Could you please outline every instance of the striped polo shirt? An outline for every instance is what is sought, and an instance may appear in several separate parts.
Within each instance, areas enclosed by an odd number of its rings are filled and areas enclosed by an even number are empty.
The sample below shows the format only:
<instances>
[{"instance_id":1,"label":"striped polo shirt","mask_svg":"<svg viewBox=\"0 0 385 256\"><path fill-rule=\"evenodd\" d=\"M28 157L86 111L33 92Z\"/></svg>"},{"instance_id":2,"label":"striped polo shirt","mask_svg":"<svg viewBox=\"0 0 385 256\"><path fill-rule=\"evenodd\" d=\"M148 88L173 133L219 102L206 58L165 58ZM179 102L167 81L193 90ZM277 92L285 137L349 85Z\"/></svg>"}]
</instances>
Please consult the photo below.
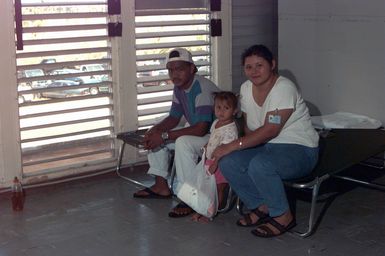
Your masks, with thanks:
<instances>
[{"instance_id":1,"label":"striped polo shirt","mask_svg":"<svg viewBox=\"0 0 385 256\"><path fill-rule=\"evenodd\" d=\"M211 81L199 75L195 75L193 82L189 89L184 90L176 86L174 86L172 105L170 109L170 116L180 119L183 115L191 126L201 122L208 122L211 126L214 116L214 107L213 109L214 99L213 93L221 90Z\"/></svg>"}]
</instances>

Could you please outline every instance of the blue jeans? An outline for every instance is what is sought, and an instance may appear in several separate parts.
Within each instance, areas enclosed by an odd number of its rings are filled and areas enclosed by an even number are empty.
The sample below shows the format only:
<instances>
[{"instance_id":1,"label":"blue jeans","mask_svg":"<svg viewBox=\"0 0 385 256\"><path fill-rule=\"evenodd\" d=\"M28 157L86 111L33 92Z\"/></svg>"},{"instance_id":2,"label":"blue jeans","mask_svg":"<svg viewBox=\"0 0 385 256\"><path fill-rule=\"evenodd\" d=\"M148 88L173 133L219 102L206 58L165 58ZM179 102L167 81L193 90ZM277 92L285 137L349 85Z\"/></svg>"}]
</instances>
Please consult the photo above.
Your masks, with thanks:
<instances>
[{"instance_id":1,"label":"blue jeans","mask_svg":"<svg viewBox=\"0 0 385 256\"><path fill-rule=\"evenodd\" d=\"M295 144L282 144L268 143L263 145L239 151L235 151L223 157L219 162L219 167L232 188L237 194L248 209L254 209L264 204L268 206L270 216L274 217L282 215L289 210L289 206L284 187L283 180L288 179L300 178L309 174L317 163L318 157L318 147L314 148L307 147Z\"/></svg>"}]
</instances>

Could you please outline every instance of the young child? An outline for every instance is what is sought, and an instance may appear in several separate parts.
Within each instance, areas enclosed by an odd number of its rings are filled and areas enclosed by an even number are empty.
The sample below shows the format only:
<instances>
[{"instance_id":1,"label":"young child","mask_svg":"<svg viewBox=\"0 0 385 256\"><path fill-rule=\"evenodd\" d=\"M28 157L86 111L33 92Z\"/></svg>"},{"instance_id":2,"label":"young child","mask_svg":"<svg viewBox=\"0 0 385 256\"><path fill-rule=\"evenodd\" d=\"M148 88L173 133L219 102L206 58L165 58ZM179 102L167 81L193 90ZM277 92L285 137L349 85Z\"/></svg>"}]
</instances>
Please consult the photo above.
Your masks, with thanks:
<instances>
[{"instance_id":1,"label":"young child","mask_svg":"<svg viewBox=\"0 0 385 256\"><path fill-rule=\"evenodd\" d=\"M216 178L219 207L223 206L224 194L225 190L228 184L218 168L218 162L214 159L212 159L212 154L216 147L220 145L229 143L238 138L238 129L234 119L238 110L238 102L237 97L234 93L227 91L214 93L214 107L216 119L213 123L210 130L210 137L206 147L206 156L205 167L210 173L214 174ZM208 218L195 212L192 218L194 221L207 222Z\"/></svg>"}]
</instances>

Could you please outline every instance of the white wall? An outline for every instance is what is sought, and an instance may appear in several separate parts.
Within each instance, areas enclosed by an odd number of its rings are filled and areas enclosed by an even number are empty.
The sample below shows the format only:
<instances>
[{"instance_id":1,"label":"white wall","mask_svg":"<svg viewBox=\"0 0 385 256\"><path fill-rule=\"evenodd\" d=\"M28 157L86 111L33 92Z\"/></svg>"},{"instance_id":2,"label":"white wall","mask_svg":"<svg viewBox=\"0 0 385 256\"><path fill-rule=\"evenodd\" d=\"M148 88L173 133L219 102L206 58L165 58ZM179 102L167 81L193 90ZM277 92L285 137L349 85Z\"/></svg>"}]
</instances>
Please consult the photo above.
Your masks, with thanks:
<instances>
[{"instance_id":1,"label":"white wall","mask_svg":"<svg viewBox=\"0 0 385 256\"><path fill-rule=\"evenodd\" d=\"M385 124L385 13L385 1L381 0L362 1L358 0L295 0L287 1L279 0L278 5L278 15L279 19L278 32L279 68L282 74L290 76L297 84L301 90L304 98L314 105L323 115L339 111L344 111L362 114L381 120Z\"/></svg>"},{"instance_id":2,"label":"white wall","mask_svg":"<svg viewBox=\"0 0 385 256\"><path fill-rule=\"evenodd\" d=\"M263 44L269 47L276 55L277 49L277 0L233 0L231 9L232 25L232 50L231 54L232 58L232 90L235 92L239 92L240 86L246 79L241 64L241 55L246 48L256 44Z\"/></svg>"}]
</instances>

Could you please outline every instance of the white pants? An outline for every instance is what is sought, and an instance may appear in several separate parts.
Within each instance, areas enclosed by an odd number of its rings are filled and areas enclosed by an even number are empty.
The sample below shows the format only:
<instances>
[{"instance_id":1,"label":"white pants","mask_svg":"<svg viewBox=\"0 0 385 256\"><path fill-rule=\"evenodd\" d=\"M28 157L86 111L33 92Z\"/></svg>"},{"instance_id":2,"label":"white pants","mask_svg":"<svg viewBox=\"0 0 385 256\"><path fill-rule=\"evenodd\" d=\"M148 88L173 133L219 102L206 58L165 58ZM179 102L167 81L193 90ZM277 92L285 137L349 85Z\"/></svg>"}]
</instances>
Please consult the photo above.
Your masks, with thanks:
<instances>
[{"instance_id":1,"label":"white pants","mask_svg":"<svg viewBox=\"0 0 385 256\"><path fill-rule=\"evenodd\" d=\"M148 153L148 157L149 167L148 174L160 176L167 179L168 173L168 169L170 158L170 150L175 150L175 156L174 161L175 161L177 177L186 177L190 175L194 175L193 171L198 159L201 155L201 148L207 143L209 138L209 134L202 137L196 136L192 136L188 135L179 137L174 143L170 143L159 149Z\"/></svg>"}]
</instances>

